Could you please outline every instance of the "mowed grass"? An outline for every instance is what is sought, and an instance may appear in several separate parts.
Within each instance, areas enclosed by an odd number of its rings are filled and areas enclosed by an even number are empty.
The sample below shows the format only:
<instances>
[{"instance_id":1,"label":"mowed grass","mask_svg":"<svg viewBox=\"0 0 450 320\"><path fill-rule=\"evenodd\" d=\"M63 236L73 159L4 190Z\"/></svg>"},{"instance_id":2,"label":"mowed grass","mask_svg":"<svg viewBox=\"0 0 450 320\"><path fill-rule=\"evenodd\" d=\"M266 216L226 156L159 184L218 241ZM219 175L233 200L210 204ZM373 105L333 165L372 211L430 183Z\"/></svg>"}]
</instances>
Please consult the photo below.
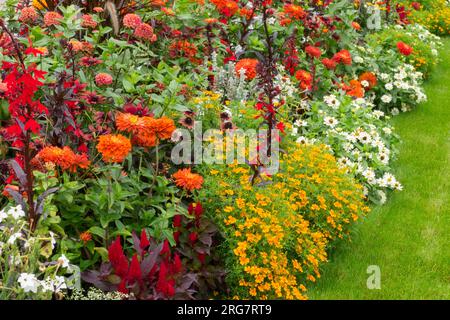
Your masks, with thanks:
<instances>
[{"instance_id":1,"label":"mowed grass","mask_svg":"<svg viewBox=\"0 0 450 320\"><path fill-rule=\"evenodd\" d=\"M374 208L368 217L355 227L351 243L340 242L329 258L329 263L324 266L322 276L309 292L310 299L450 299L450 112L450 39L445 39L445 45L441 50L442 60L425 86L428 97L428 101L409 113L401 114L393 120L395 126L403 141L400 147L400 155L395 164L395 173L404 186L403 192L391 194L386 206ZM369 276L366 272L369 265L378 265L381 270L381 290L368 290L366 283Z\"/></svg>"}]
</instances>

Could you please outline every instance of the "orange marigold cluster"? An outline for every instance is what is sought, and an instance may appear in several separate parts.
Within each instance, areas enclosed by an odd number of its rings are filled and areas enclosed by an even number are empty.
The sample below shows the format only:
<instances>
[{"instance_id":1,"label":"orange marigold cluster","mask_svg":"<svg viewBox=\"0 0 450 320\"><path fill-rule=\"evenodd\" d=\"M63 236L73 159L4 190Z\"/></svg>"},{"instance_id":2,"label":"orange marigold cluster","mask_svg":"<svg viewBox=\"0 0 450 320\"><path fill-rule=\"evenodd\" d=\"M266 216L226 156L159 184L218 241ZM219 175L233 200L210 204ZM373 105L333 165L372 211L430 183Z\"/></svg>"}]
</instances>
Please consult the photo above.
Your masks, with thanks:
<instances>
[{"instance_id":1,"label":"orange marigold cluster","mask_svg":"<svg viewBox=\"0 0 450 320\"><path fill-rule=\"evenodd\" d=\"M102 154L103 160L110 163L121 163L129 153L132 147L130 140L122 135L118 134L117 135L113 134L106 134L108 135L103 135L99 137L99 141L97 147L98 152Z\"/></svg>"},{"instance_id":2,"label":"orange marigold cluster","mask_svg":"<svg viewBox=\"0 0 450 320\"><path fill-rule=\"evenodd\" d=\"M198 174L192 173L190 168L186 168L188 169L181 169L177 171L177 172L173 174L173 178L175 179L175 184L179 187L190 192L196 189L200 189L202 186L203 182L203 178L202 176Z\"/></svg>"},{"instance_id":3,"label":"orange marigold cluster","mask_svg":"<svg viewBox=\"0 0 450 320\"><path fill-rule=\"evenodd\" d=\"M240 70L244 69L245 71L246 78L247 80L251 80L255 78L257 74L257 73L256 69L259 62L257 59L252 59L246 58L248 59L242 59L237 62L235 66L235 71L238 76L240 75Z\"/></svg>"},{"instance_id":4,"label":"orange marigold cluster","mask_svg":"<svg viewBox=\"0 0 450 320\"><path fill-rule=\"evenodd\" d=\"M71 172L76 172L78 168L86 169L90 164L90 162L86 154L77 154L72 151L70 147L66 146L62 148L57 147L53 146L48 146L50 147L45 147L38 153L34 159L39 162L44 163L51 163L59 166L64 170L68 170Z\"/></svg>"}]
</instances>

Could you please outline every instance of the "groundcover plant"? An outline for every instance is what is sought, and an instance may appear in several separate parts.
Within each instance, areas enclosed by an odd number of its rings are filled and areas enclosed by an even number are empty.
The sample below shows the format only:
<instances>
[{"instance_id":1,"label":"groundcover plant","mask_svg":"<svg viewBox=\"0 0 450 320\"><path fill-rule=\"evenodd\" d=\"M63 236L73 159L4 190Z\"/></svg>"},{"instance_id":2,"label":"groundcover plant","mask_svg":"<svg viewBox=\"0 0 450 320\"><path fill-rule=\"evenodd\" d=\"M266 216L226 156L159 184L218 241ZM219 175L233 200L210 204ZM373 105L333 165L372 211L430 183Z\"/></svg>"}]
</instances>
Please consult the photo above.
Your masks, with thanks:
<instances>
[{"instance_id":1,"label":"groundcover plant","mask_svg":"<svg viewBox=\"0 0 450 320\"><path fill-rule=\"evenodd\" d=\"M407 192L392 163L399 155L401 136L397 134L391 119L420 108L428 98L422 84L433 76L442 46L440 35L447 33L450 16L449 2L432 5L428 1L278 0L146 0L138 1L0 0L0 276L0 299L124 300L191 299L308 299L308 288L323 276L323 268L337 247L345 247L354 230L395 193ZM440 7L440 15L430 22L427 16Z\"/></svg>"}]
</instances>

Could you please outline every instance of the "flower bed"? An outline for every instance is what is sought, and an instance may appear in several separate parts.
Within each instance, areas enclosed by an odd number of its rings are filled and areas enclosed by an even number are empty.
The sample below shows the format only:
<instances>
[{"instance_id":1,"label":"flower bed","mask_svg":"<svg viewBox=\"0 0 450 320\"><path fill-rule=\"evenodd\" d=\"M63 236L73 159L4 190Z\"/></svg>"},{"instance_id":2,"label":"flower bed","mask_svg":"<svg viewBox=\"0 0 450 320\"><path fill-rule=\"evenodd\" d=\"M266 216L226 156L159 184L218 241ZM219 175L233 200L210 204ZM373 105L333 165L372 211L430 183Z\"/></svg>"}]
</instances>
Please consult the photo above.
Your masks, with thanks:
<instances>
[{"instance_id":1,"label":"flower bed","mask_svg":"<svg viewBox=\"0 0 450 320\"><path fill-rule=\"evenodd\" d=\"M421 84L437 60L440 39L419 25L410 25L409 15L400 5L394 10L386 9L381 30L368 27L372 18L359 1L313 1L309 6L290 1L180 0L176 1L30 1L8 0L0 14L0 181L3 190L0 206L0 299L116 299L307 298L307 283L316 281L337 239L349 237L354 223L368 213L368 205L385 203L391 190L402 190L391 169L399 139L389 122L390 116L412 109L426 99ZM241 141L249 143L243 154L231 155L231 161L222 153ZM223 140L244 130L248 137L228 144Z\"/></svg>"}]
</instances>

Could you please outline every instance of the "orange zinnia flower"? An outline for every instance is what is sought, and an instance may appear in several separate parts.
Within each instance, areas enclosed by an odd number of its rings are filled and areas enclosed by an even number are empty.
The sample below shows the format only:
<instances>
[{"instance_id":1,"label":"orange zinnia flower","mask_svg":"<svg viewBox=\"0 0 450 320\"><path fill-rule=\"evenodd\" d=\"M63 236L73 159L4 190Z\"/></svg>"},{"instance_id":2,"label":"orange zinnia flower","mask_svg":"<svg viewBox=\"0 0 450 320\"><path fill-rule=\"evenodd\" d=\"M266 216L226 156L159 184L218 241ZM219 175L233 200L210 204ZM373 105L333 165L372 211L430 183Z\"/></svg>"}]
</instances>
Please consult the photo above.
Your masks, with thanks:
<instances>
[{"instance_id":1,"label":"orange zinnia flower","mask_svg":"<svg viewBox=\"0 0 450 320\"><path fill-rule=\"evenodd\" d=\"M177 171L177 172L173 174L173 178L175 179L175 184L179 187L188 191L191 191L195 189L200 189L202 186L203 182L203 178L202 176L198 174L192 173L190 168L186 168L188 169L181 169Z\"/></svg>"},{"instance_id":2,"label":"orange zinnia flower","mask_svg":"<svg viewBox=\"0 0 450 320\"><path fill-rule=\"evenodd\" d=\"M121 163L125 158L131 150L132 146L130 140L122 135L118 134L117 135L111 134L106 134L108 135L103 135L99 137L99 142L97 145L97 150L102 154L104 162L110 162Z\"/></svg>"},{"instance_id":3,"label":"orange zinnia flower","mask_svg":"<svg viewBox=\"0 0 450 320\"><path fill-rule=\"evenodd\" d=\"M146 118L150 118L148 117L140 117L140 116L128 113L118 113L116 116L116 127L121 131L127 132L130 133L137 134L143 130L145 130L145 129L149 122Z\"/></svg>"},{"instance_id":4,"label":"orange zinnia flower","mask_svg":"<svg viewBox=\"0 0 450 320\"><path fill-rule=\"evenodd\" d=\"M157 139L162 140L170 139L172 135L172 133L177 129L173 120L166 117L156 119L152 118L152 119L147 126L147 129L156 136Z\"/></svg>"},{"instance_id":5,"label":"orange zinnia flower","mask_svg":"<svg viewBox=\"0 0 450 320\"><path fill-rule=\"evenodd\" d=\"M36 156L35 159L38 161L45 163L52 163L59 166L64 170L68 170L71 172L76 172L77 168L85 169L89 166L90 162L88 159L86 154L76 154L67 146L61 148L53 146L43 148Z\"/></svg>"},{"instance_id":6,"label":"orange zinnia flower","mask_svg":"<svg viewBox=\"0 0 450 320\"><path fill-rule=\"evenodd\" d=\"M257 74L256 68L259 62L257 59L241 59L236 63L235 67L235 71L238 76L240 75L240 70L243 69L245 70L246 80L251 80L255 78Z\"/></svg>"},{"instance_id":7,"label":"orange zinnia flower","mask_svg":"<svg viewBox=\"0 0 450 320\"><path fill-rule=\"evenodd\" d=\"M349 88L347 88L347 95L358 98L363 98L365 92L361 84L358 80L352 80L351 79Z\"/></svg>"},{"instance_id":8,"label":"orange zinnia flower","mask_svg":"<svg viewBox=\"0 0 450 320\"><path fill-rule=\"evenodd\" d=\"M290 4L286 4L284 7L284 11L290 18L299 19L303 19L306 15L306 14L303 8L297 5Z\"/></svg>"},{"instance_id":9,"label":"orange zinnia flower","mask_svg":"<svg viewBox=\"0 0 450 320\"><path fill-rule=\"evenodd\" d=\"M370 84L369 85L368 89L371 89L376 86L377 82L377 78L374 73L370 72L364 72L364 73L360 75L359 80L360 82L365 81L366 81Z\"/></svg>"}]
</instances>

